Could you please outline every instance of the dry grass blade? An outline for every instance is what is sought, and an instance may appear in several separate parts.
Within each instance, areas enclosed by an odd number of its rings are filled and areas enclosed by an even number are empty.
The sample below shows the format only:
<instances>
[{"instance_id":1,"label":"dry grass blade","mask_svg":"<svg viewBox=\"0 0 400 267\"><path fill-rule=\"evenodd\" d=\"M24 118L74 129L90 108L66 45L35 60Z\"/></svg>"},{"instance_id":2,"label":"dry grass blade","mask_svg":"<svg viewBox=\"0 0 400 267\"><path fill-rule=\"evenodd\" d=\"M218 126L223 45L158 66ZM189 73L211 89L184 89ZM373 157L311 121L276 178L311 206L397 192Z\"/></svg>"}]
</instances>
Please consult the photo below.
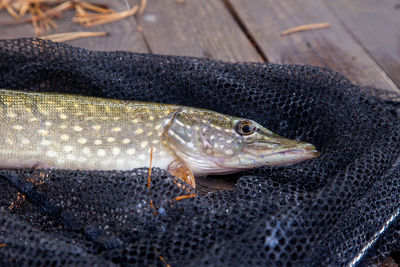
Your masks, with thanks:
<instances>
[{"instance_id":1,"label":"dry grass blade","mask_svg":"<svg viewBox=\"0 0 400 267\"><path fill-rule=\"evenodd\" d=\"M16 11L14 10L12 6L6 6L6 10L7 10L9 14L17 20L21 19L20 18L20 17Z\"/></svg>"},{"instance_id":2,"label":"dry grass blade","mask_svg":"<svg viewBox=\"0 0 400 267\"><path fill-rule=\"evenodd\" d=\"M109 33L105 32L71 32L69 33L64 33L48 35L40 37L41 39L50 40L56 42L62 42L79 39L81 38L96 37L100 37L105 36Z\"/></svg>"},{"instance_id":3,"label":"dry grass blade","mask_svg":"<svg viewBox=\"0 0 400 267\"><path fill-rule=\"evenodd\" d=\"M141 4L137 14L139 15L139 16L143 14L147 6L147 0L141 0Z\"/></svg>"},{"instance_id":4,"label":"dry grass blade","mask_svg":"<svg viewBox=\"0 0 400 267\"><path fill-rule=\"evenodd\" d=\"M92 11L104 14L108 14L114 12L116 12L111 9L105 8L94 5L86 2L80 1L79 4L80 6Z\"/></svg>"},{"instance_id":5,"label":"dry grass blade","mask_svg":"<svg viewBox=\"0 0 400 267\"><path fill-rule=\"evenodd\" d=\"M90 27L91 26L96 26L113 22L121 20L127 17L135 15L138 11L139 10L139 6L134 6L132 9L125 11L117 13L113 13L108 15L103 15L107 17L100 17L98 20L95 16L93 19L93 21L90 21L86 23L86 26Z\"/></svg>"},{"instance_id":6,"label":"dry grass blade","mask_svg":"<svg viewBox=\"0 0 400 267\"><path fill-rule=\"evenodd\" d=\"M84 15L80 15L73 18L72 20L75 22L83 23L87 23L92 21L106 19L110 17L110 14L105 15L101 14L85 13ZM119 14L117 13L112 13L115 14Z\"/></svg>"},{"instance_id":7,"label":"dry grass blade","mask_svg":"<svg viewBox=\"0 0 400 267\"><path fill-rule=\"evenodd\" d=\"M57 29L58 27L56 23L54 22L49 18L47 18L47 21L50 26L54 29Z\"/></svg>"},{"instance_id":8,"label":"dry grass blade","mask_svg":"<svg viewBox=\"0 0 400 267\"><path fill-rule=\"evenodd\" d=\"M87 14L83 7L79 4L75 6L76 13L78 17L81 17L86 15ZM83 22L78 22L82 25L83 25ZM73 20L74 22L74 17Z\"/></svg>"},{"instance_id":9,"label":"dry grass blade","mask_svg":"<svg viewBox=\"0 0 400 267\"><path fill-rule=\"evenodd\" d=\"M83 7L81 6L83 5L78 4L75 6L76 14L79 16L84 16L86 13Z\"/></svg>"},{"instance_id":10,"label":"dry grass blade","mask_svg":"<svg viewBox=\"0 0 400 267\"><path fill-rule=\"evenodd\" d=\"M317 29L327 28L331 27L331 24L326 22L323 23L309 24L308 24L295 27L288 29L282 32L281 35L283 36L291 34L298 32L310 30Z\"/></svg>"},{"instance_id":11,"label":"dry grass blade","mask_svg":"<svg viewBox=\"0 0 400 267\"><path fill-rule=\"evenodd\" d=\"M36 18L34 17L35 11L33 7L31 7L30 6L29 11L32 16L32 22L36 35L36 36L40 36L41 32L40 32L38 23Z\"/></svg>"},{"instance_id":12,"label":"dry grass blade","mask_svg":"<svg viewBox=\"0 0 400 267\"><path fill-rule=\"evenodd\" d=\"M21 7L20 6L19 12L19 14L22 18L28 11L30 6L30 2L28 0L26 3L25 1Z\"/></svg>"},{"instance_id":13,"label":"dry grass blade","mask_svg":"<svg viewBox=\"0 0 400 267\"><path fill-rule=\"evenodd\" d=\"M45 31L49 31L50 29L50 27L52 27L56 30L57 26L49 17L45 17L43 20L39 20L39 24L40 34ZM37 3L35 3L34 6L35 13L40 16L44 16L44 12L41 9L40 5Z\"/></svg>"}]
</instances>

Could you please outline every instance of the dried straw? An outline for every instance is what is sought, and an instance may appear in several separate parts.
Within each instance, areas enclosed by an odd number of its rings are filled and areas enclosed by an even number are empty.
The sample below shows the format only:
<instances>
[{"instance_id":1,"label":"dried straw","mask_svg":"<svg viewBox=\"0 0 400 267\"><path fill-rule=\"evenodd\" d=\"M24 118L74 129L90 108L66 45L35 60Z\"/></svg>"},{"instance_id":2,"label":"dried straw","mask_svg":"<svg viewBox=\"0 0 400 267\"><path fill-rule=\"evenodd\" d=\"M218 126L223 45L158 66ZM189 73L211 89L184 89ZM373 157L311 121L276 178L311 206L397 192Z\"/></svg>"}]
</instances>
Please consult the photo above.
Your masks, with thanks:
<instances>
[{"instance_id":1,"label":"dried straw","mask_svg":"<svg viewBox=\"0 0 400 267\"><path fill-rule=\"evenodd\" d=\"M283 36L291 34L298 32L310 30L317 29L327 28L331 27L331 24L326 22L323 23L309 24L308 24L295 27L288 29L282 32L281 35Z\"/></svg>"},{"instance_id":2,"label":"dried straw","mask_svg":"<svg viewBox=\"0 0 400 267\"><path fill-rule=\"evenodd\" d=\"M105 32L71 32L69 33L65 33L55 34L43 36L39 37L42 39L49 40L57 42L63 42L77 39L91 37L98 37L105 36L109 33Z\"/></svg>"},{"instance_id":3,"label":"dried straw","mask_svg":"<svg viewBox=\"0 0 400 267\"><path fill-rule=\"evenodd\" d=\"M53 20L59 18L68 10L75 10L75 15L72 20L84 26L89 27L101 25L118 21L134 15L142 15L147 7L147 0L141 0L140 5L134 5L131 9L121 12L117 12L106 5L91 3L82 0L0 0L0 11L5 9L16 21L1 23L4 25L11 24L32 23L37 37L41 37L42 33L52 29L57 29L57 23ZM66 33L63 35L54 35L42 36L42 38L60 41L72 40L78 38L101 36L107 35L103 32L96 33L94 32L77 32L75 33Z\"/></svg>"}]
</instances>

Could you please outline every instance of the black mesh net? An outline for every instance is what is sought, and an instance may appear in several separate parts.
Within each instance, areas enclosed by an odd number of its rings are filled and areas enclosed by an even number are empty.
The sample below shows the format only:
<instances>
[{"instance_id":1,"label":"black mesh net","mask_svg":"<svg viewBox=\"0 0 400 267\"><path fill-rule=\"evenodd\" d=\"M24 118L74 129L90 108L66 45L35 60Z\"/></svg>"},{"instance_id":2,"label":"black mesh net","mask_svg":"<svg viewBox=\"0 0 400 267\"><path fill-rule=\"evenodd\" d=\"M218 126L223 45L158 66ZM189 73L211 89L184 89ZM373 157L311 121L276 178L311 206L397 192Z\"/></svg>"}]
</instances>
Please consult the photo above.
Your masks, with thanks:
<instances>
[{"instance_id":1,"label":"black mesh net","mask_svg":"<svg viewBox=\"0 0 400 267\"><path fill-rule=\"evenodd\" d=\"M381 98L374 89L357 87L337 73L316 67L254 63L227 63L203 59L118 52L96 52L35 39L0 40L0 88L37 91L52 91L104 97L188 105L252 119L283 136L313 143L322 154L319 158L287 167L265 167L226 177L237 180L233 189L213 192L182 200L174 199L189 193L176 186L173 178L163 170L153 169L151 179L151 191L147 186L148 169L139 169L123 172L53 170L49 171L20 170L0 172L0 261L2 265L157 265L185 266L258 265L315 265L376 264L391 251L400 247L399 230L399 148L400 123L397 110L397 94L385 94ZM42 177L40 182L30 183L28 177Z\"/></svg>"}]
</instances>

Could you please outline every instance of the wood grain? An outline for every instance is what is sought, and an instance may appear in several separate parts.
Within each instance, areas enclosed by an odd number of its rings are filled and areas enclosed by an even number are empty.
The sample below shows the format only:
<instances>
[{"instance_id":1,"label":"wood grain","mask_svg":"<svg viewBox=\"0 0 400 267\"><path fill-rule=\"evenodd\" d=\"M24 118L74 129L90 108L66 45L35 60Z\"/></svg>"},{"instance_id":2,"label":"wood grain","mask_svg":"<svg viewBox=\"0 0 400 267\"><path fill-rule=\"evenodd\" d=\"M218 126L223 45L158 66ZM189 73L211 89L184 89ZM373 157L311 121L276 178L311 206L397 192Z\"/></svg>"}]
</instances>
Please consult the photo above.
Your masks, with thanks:
<instances>
[{"instance_id":1,"label":"wood grain","mask_svg":"<svg viewBox=\"0 0 400 267\"><path fill-rule=\"evenodd\" d=\"M136 30L136 23L131 17L117 22L93 27L85 27L71 21L75 13L71 11L65 13L61 19L54 21L58 24L58 29L47 32L45 34L50 34L70 32L81 31L100 31L109 32L109 36L103 37L86 38L65 42L67 43L76 46L92 50L110 51L117 50L122 50L136 52L148 52L148 50L141 33ZM0 39L10 39L24 37L35 37L35 32L33 26L29 23L24 24L12 25L0 25ZM103 3L107 2L110 7L117 11L123 11L128 8L127 4L121 1L114 1L96 0L96 3ZM0 22L13 21L13 18L4 11L0 12Z\"/></svg>"},{"instance_id":2,"label":"wood grain","mask_svg":"<svg viewBox=\"0 0 400 267\"><path fill-rule=\"evenodd\" d=\"M143 29L144 35L152 52L162 54L203 57L217 59L227 61L262 61L262 59L246 36L224 5L222 1L212 0L191 0L181 4L171 0L153 0L148 2L147 8L143 16L138 18L139 23Z\"/></svg>"},{"instance_id":3,"label":"wood grain","mask_svg":"<svg viewBox=\"0 0 400 267\"><path fill-rule=\"evenodd\" d=\"M283 0L279 1L267 0L226 0L231 6L271 62L287 64L306 64L327 67L339 72L346 76L352 81L359 85L373 86L390 90L399 90L394 83L383 70L355 39L321 0ZM332 24L332 28L300 32L286 36L281 36L282 31L300 25L327 22Z\"/></svg>"},{"instance_id":4,"label":"wood grain","mask_svg":"<svg viewBox=\"0 0 400 267\"><path fill-rule=\"evenodd\" d=\"M332 1L324 0L325 3L340 20L351 32L359 42L387 73L396 84L400 87L400 0L354 0L350 1L346 0L340 0Z\"/></svg>"}]
</instances>

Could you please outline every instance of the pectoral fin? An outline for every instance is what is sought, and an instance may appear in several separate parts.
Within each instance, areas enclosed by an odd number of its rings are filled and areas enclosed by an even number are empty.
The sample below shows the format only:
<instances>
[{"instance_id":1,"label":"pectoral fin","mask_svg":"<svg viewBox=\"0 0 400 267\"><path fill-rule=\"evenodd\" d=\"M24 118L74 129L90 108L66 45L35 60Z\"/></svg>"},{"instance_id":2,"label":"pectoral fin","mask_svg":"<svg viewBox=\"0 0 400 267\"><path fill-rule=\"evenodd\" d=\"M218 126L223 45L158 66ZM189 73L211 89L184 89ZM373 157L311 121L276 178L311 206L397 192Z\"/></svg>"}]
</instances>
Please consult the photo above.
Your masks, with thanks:
<instances>
[{"instance_id":1,"label":"pectoral fin","mask_svg":"<svg viewBox=\"0 0 400 267\"><path fill-rule=\"evenodd\" d=\"M183 181L188 184L193 188L197 187L196 186L195 179L193 174L189 167L188 167L184 161L180 160L174 160L174 161L170 163L167 170L172 175L179 178Z\"/></svg>"}]
</instances>

